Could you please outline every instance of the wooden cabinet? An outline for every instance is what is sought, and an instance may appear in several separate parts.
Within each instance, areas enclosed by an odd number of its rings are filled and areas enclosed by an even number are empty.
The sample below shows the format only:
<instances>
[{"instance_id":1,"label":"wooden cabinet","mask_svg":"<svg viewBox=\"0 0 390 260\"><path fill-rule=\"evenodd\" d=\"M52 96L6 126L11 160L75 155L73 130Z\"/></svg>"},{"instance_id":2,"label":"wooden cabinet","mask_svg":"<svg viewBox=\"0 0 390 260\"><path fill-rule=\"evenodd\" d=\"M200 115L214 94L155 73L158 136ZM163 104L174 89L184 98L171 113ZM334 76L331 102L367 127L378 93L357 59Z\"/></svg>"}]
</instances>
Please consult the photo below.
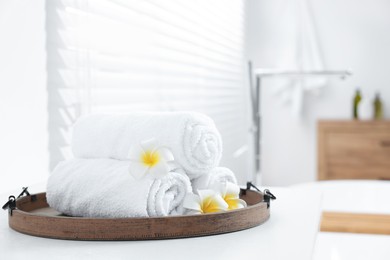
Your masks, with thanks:
<instances>
[{"instance_id":1,"label":"wooden cabinet","mask_svg":"<svg viewBox=\"0 0 390 260\"><path fill-rule=\"evenodd\" d=\"M390 180L390 121L359 121L319 121L318 126L318 180L341 179L383 179Z\"/></svg>"}]
</instances>

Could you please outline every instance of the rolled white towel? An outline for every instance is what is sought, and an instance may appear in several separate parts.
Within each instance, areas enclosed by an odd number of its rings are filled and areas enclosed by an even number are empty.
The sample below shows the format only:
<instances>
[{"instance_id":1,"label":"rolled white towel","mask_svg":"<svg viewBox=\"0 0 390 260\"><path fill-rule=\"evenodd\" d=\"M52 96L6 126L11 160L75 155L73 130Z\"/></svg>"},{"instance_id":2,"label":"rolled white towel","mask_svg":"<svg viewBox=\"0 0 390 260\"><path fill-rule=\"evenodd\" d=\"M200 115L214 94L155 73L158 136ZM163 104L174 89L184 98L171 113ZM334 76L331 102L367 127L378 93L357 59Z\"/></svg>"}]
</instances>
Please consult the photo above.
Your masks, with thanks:
<instances>
[{"instance_id":1,"label":"rolled white towel","mask_svg":"<svg viewBox=\"0 0 390 260\"><path fill-rule=\"evenodd\" d=\"M222 154L222 142L221 137L212 119L205 115L193 112L160 112L156 113L142 112L124 115L90 115L79 120L75 125L73 133L72 148L75 157L84 158L110 158L122 160L127 160L129 151L131 147L137 145L146 140L154 138L161 144L169 148L172 152L177 163L183 167L190 179L195 178L208 172L219 164Z\"/></svg>"},{"instance_id":2,"label":"rolled white towel","mask_svg":"<svg viewBox=\"0 0 390 260\"><path fill-rule=\"evenodd\" d=\"M137 180L132 177L128 171L129 163L126 161L121 161L109 159L73 159L59 163L50 176L48 180L46 197L49 205L58 211L72 216L112 218L135 217L146 217L174 215L178 215L183 213L182 203L187 193L191 191L191 186L188 177L182 174L171 172L160 179L155 179L148 177Z\"/></svg>"},{"instance_id":3,"label":"rolled white towel","mask_svg":"<svg viewBox=\"0 0 390 260\"><path fill-rule=\"evenodd\" d=\"M191 180L192 187L195 194L198 190L209 189L213 189L219 183L231 182L232 183L237 184L237 181L235 176L233 172L229 169L225 167L217 167L212 169L209 173L203 175L195 179Z\"/></svg>"}]
</instances>

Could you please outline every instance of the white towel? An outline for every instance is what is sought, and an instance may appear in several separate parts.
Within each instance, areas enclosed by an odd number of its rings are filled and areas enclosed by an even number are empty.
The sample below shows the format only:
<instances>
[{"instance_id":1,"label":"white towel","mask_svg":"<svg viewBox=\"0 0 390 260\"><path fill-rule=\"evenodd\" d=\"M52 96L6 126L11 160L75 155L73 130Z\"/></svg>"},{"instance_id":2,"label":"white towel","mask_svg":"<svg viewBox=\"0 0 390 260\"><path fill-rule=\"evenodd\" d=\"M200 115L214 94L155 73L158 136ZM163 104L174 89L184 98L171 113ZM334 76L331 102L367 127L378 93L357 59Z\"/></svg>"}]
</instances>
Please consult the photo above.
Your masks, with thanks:
<instances>
[{"instance_id":1,"label":"white towel","mask_svg":"<svg viewBox=\"0 0 390 260\"><path fill-rule=\"evenodd\" d=\"M177 112L155 113L144 112L124 115L91 115L81 119L76 123L73 132L72 149L75 157L84 158L110 158L122 160L127 160L130 147L137 145L144 141L154 138L163 145L168 147L172 152L177 163L182 166L191 179L199 176L208 172L219 164L222 154L222 143L220 135L212 119L202 114L190 112Z\"/></svg>"},{"instance_id":2,"label":"white towel","mask_svg":"<svg viewBox=\"0 0 390 260\"><path fill-rule=\"evenodd\" d=\"M174 215L178 215L183 213L182 203L187 193L191 191L191 186L188 177L184 175L172 172L160 179L154 179L147 177L137 180L132 177L128 170L129 165L128 161L121 161L109 159L73 159L59 163L50 176L48 181L46 194L48 203L52 208L67 215L87 217L117 218L132 217L148 217Z\"/></svg>"},{"instance_id":3,"label":"white towel","mask_svg":"<svg viewBox=\"0 0 390 260\"><path fill-rule=\"evenodd\" d=\"M263 23L259 24L258 30L263 36L263 40L260 48L261 54L264 58L261 62L261 66L275 69L301 71L322 71L326 69L321 42L317 35L321 35L320 27L316 26L316 18L311 5L313 1L305 0L298 0L286 1L272 1L262 5L264 13L268 13L263 18ZM300 118L305 110L306 99L311 96L315 98L328 83L328 78L320 76L303 76L301 77L274 77L272 82L266 83L270 85L270 91L274 93L277 97L277 102L282 104L291 105L291 111L293 116Z\"/></svg>"},{"instance_id":4,"label":"white towel","mask_svg":"<svg viewBox=\"0 0 390 260\"><path fill-rule=\"evenodd\" d=\"M229 182L236 184L238 183L234 174L230 169L223 167L217 167L213 169L210 172L195 179L191 180L192 188L195 193L199 190L207 189L211 189L215 188L218 183L222 183Z\"/></svg>"}]
</instances>

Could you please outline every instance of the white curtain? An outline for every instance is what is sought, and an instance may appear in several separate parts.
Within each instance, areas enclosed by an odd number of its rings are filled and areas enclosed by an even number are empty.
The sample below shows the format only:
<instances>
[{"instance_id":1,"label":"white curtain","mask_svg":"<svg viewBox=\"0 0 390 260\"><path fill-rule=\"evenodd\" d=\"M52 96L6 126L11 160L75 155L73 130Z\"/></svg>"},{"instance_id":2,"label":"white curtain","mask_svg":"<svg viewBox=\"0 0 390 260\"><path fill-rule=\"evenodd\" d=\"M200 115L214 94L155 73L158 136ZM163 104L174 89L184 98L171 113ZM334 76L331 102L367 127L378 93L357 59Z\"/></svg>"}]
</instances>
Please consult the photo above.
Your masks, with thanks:
<instances>
[{"instance_id":1,"label":"white curtain","mask_svg":"<svg viewBox=\"0 0 390 260\"><path fill-rule=\"evenodd\" d=\"M282 66L295 69L301 71L309 71L313 70L317 71L321 71L325 69L324 61L320 44L318 37L318 29L315 24L314 15L310 5L309 0L295 0L294 3L290 3L295 21L295 32L291 38L290 46L293 48L288 51L292 56L287 55L281 61ZM307 76L293 79L284 87L284 97L290 100L292 104L292 111L295 116L301 116L304 108L304 97L311 94L317 95L320 89L326 86L328 82L326 78L322 77L314 77Z\"/></svg>"},{"instance_id":2,"label":"white curtain","mask_svg":"<svg viewBox=\"0 0 390 260\"><path fill-rule=\"evenodd\" d=\"M239 171L243 169L239 165L246 162L232 160L234 151L246 143L245 97L244 24L245 11L244 0L201 0L193 1L171 0L46 0L47 57L49 104L49 144L51 169L59 161L71 157L69 146L72 125L80 115L91 113L120 113L141 110L158 111L193 110L205 113L215 120L224 140L224 153L223 164Z\"/></svg>"},{"instance_id":3,"label":"white curtain","mask_svg":"<svg viewBox=\"0 0 390 260\"><path fill-rule=\"evenodd\" d=\"M321 42L319 37L320 33L319 28L316 26L315 15L311 7L311 0L274 0L272 1L261 1L264 10L259 15L264 17L258 19L263 23L257 24L262 43L261 55L266 61L266 68L271 68L284 70L305 71L321 71L326 69ZM287 78L276 78L272 80L272 90L277 98L277 102L291 106L291 111L294 116L299 118L303 115L305 99L310 95L318 95L323 87L327 86L328 82L327 78L310 76L298 77Z\"/></svg>"}]
</instances>

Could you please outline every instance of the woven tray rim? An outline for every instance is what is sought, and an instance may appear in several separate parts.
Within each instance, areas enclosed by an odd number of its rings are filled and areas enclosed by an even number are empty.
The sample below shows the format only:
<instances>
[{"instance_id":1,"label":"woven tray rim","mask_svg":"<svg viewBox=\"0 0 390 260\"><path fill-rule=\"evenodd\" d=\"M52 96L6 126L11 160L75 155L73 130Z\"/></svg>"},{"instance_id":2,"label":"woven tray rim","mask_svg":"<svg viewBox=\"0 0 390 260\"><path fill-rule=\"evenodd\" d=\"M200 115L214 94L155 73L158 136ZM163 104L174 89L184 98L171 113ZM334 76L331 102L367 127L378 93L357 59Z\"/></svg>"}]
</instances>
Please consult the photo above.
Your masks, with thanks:
<instances>
[{"instance_id":1,"label":"woven tray rim","mask_svg":"<svg viewBox=\"0 0 390 260\"><path fill-rule=\"evenodd\" d=\"M241 198L246 199L258 202L245 208L225 212L196 215L188 215L157 217L115 218L94 218L59 216L51 216L29 212L24 210L26 208L37 202L41 205L47 204L45 194L45 192L19 198L16 202L17 208L12 211L12 215L9 213L9 224L11 228L19 232L35 236L60 239L81 240L148 240L192 237L212 235L227 233L255 227L267 221L270 216L270 210L266 202L262 201L263 197L263 193L248 190L246 195ZM139 225L144 226L144 231L138 226ZM45 206L33 208L34 209L39 209Z\"/></svg>"}]
</instances>

